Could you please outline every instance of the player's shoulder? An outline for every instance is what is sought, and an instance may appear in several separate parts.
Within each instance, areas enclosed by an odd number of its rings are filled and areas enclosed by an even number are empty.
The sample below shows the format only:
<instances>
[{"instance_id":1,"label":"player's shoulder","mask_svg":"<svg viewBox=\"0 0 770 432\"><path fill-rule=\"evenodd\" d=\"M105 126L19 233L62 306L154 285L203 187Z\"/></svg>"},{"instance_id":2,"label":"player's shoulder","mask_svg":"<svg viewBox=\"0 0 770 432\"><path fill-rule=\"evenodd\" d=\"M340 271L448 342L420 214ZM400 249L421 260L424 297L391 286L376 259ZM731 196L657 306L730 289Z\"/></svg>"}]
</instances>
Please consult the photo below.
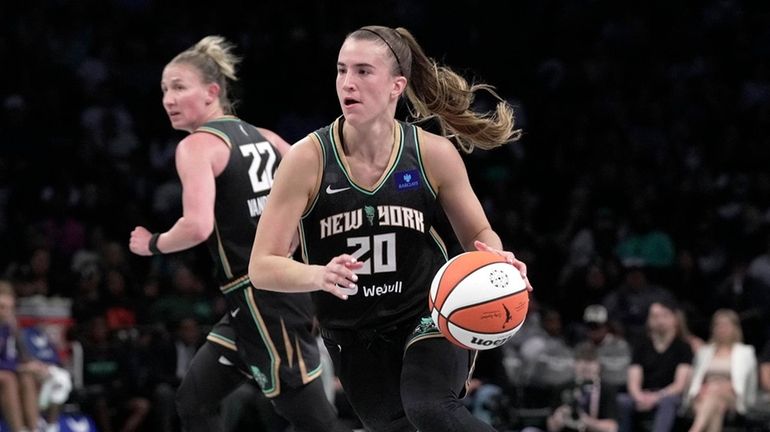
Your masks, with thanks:
<instances>
[{"instance_id":1,"label":"player's shoulder","mask_svg":"<svg viewBox=\"0 0 770 432\"><path fill-rule=\"evenodd\" d=\"M456 151L455 147L449 139L441 135L430 132L418 126L415 126L422 151L437 152Z\"/></svg>"},{"instance_id":2,"label":"player's shoulder","mask_svg":"<svg viewBox=\"0 0 770 432\"><path fill-rule=\"evenodd\" d=\"M316 137L311 134L291 145L289 150L285 156L283 163L304 168L313 167L318 165L321 158L321 154L320 145Z\"/></svg>"}]
</instances>

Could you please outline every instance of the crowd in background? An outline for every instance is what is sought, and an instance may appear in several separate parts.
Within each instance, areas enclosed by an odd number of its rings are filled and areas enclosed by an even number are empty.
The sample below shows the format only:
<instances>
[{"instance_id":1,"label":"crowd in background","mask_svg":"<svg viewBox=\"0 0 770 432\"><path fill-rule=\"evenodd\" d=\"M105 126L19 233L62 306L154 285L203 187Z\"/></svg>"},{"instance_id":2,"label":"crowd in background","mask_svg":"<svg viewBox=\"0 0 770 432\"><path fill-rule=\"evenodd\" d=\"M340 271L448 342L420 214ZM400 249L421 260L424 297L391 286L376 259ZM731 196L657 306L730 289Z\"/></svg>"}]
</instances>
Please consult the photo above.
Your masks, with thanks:
<instances>
[{"instance_id":1,"label":"crowd in background","mask_svg":"<svg viewBox=\"0 0 770 432\"><path fill-rule=\"evenodd\" d=\"M3 3L0 7L0 56L5 63L0 88L0 273L14 285L19 306L59 297L71 300L71 324L62 339L78 343L85 366L78 391L95 416L116 416L118 431L129 418L158 429L172 421L150 409L147 401L170 395L181 371L161 353L195 345L225 310L204 249L148 259L130 256L126 243L136 224L166 230L181 213L181 191L173 166L174 147L182 136L171 130L160 103L159 74L168 60L206 34L222 34L235 42L244 60L236 90L238 114L249 122L273 129L291 143L340 114L332 87L337 51L345 33L367 23L409 27L429 53L470 76L496 85L500 95L515 106L524 139L496 151L465 156L472 183L503 243L528 265L533 286L533 315L511 347L518 355L490 362L509 366L496 380L518 378L518 364L537 351L525 344L527 328L558 336L569 354L586 335L585 308L603 304L608 331L627 341L632 352L646 337L649 306L657 300L673 301L692 336L709 342L713 312L724 308L736 312L745 341L759 356L770 336L770 5L763 1L654 1L625 5L610 1L495 2L469 6L392 0L365 6L357 2L288 1L210 6L177 1L60 1ZM99 394L119 400L100 413ZM488 109L491 98L479 97L477 109Z\"/></svg>"}]
</instances>

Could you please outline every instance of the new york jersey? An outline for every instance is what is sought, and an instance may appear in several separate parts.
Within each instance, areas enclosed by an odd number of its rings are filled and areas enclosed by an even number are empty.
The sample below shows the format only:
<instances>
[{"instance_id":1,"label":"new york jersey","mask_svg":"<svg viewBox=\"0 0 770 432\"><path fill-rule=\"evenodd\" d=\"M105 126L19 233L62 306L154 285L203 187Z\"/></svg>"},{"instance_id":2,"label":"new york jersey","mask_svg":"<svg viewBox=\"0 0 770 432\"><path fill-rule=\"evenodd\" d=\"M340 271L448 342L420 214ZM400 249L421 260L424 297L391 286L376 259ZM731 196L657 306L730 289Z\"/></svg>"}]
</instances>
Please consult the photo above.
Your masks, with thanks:
<instances>
[{"instance_id":1,"label":"new york jersey","mask_svg":"<svg viewBox=\"0 0 770 432\"><path fill-rule=\"evenodd\" d=\"M230 156L226 167L216 179L215 230L206 242L215 261L218 282L223 285L235 278L241 277L247 274L250 255L258 221L273 183L274 173L281 158L277 149L260 134L256 127L232 116L226 116L204 124L195 131L210 133L222 139L230 149Z\"/></svg>"},{"instance_id":2,"label":"new york jersey","mask_svg":"<svg viewBox=\"0 0 770 432\"><path fill-rule=\"evenodd\" d=\"M329 329L380 329L410 320L427 312L428 292L433 275L446 260L446 248L433 226L438 206L435 193L428 181L420 157L419 128L404 122L395 123L394 146L390 162L377 184L369 188L356 184L348 169L342 149L341 135L342 118L310 135L321 147L323 172L318 192L310 207L301 218L300 231L303 258L307 263L325 265L334 257L344 253L350 254L364 265L358 272L358 292L344 301L324 291L313 292L318 318L322 326Z\"/></svg>"}]
</instances>

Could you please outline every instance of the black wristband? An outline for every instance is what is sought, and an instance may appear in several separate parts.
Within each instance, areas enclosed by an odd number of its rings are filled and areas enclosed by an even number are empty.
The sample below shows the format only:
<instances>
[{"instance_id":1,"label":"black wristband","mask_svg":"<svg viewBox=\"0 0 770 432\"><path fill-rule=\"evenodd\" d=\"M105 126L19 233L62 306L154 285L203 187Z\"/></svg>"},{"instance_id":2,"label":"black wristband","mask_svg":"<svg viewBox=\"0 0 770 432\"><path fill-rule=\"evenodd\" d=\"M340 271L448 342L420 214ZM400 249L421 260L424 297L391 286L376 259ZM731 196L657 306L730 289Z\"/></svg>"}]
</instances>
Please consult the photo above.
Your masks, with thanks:
<instances>
[{"instance_id":1,"label":"black wristband","mask_svg":"<svg viewBox=\"0 0 770 432\"><path fill-rule=\"evenodd\" d=\"M154 255L161 255L163 252L159 250L157 244L159 239L160 233L153 233L150 239L148 247L149 251Z\"/></svg>"}]
</instances>

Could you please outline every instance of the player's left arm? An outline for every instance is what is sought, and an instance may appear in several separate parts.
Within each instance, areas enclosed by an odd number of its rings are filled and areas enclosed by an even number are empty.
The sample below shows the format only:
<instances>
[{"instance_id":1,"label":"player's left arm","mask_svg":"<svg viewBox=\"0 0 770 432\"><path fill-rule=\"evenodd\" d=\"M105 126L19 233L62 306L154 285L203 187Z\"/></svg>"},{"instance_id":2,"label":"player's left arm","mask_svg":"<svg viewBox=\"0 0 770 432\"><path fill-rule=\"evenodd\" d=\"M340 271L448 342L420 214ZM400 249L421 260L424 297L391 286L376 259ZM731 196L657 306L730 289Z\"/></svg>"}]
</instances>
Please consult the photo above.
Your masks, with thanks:
<instances>
[{"instance_id":1,"label":"player's left arm","mask_svg":"<svg viewBox=\"0 0 770 432\"><path fill-rule=\"evenodd\" d=\"M499 254L516 267L526 277L526 265L514 257L513 253L504 250L500 237L492 228L485 214L482 206L471 186L464 163L459 153L448 139L424 131L421 136L421 150L428 179L438 194L438 199L448 218L458 239L465 250L484 250ZM527 287L531 288L527 280Z\"/></svg>"}]
</instances>

